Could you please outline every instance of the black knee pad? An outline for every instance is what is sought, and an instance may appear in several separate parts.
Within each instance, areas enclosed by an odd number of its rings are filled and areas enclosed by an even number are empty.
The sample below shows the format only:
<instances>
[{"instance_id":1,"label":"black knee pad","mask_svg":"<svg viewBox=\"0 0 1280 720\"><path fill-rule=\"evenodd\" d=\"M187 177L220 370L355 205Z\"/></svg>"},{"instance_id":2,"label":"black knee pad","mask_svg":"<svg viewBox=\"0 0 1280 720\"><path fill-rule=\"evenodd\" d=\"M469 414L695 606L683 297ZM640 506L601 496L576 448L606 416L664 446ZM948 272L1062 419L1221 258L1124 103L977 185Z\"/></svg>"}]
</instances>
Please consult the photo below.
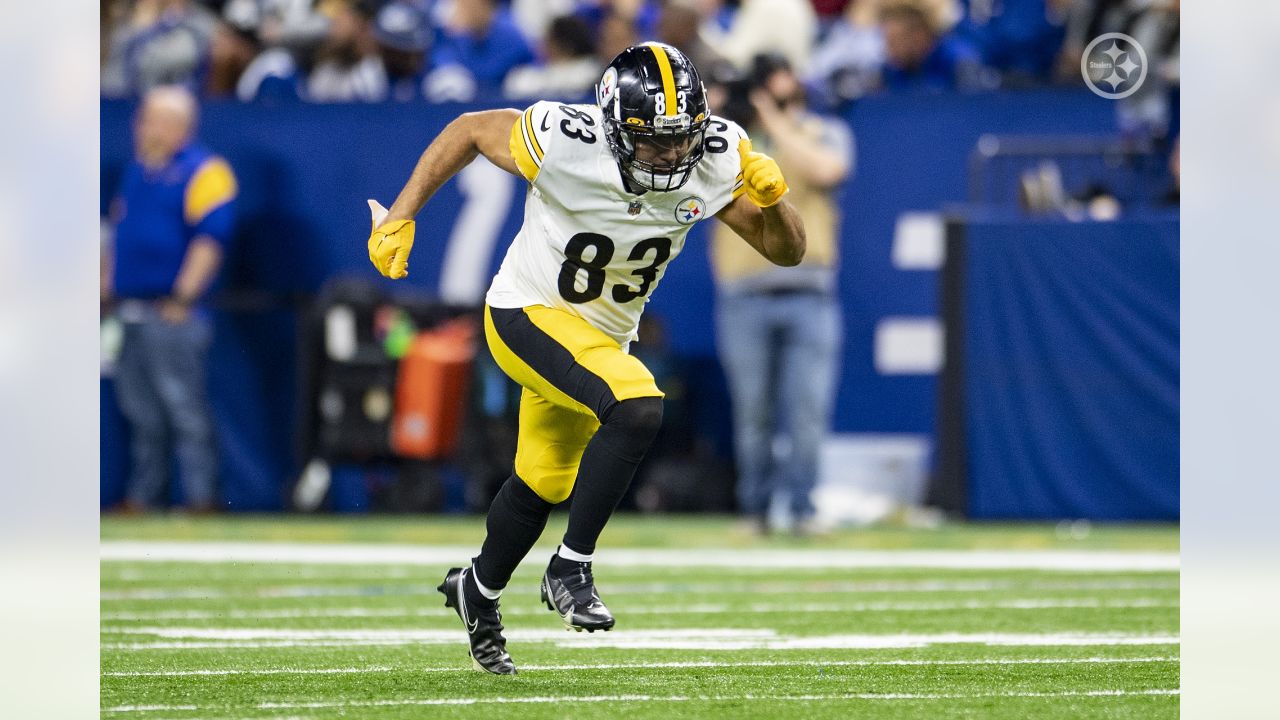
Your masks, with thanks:
<instances>
[{"instance_id":1,"label":"black knee pad","mask_svg":"<svg viewBox=\"0 0 1280 720\"><path fill-rule=\"evenodd\" d=\"M627 431L627 435L640 439L651 440L661 427L663 415L663 399L656 397L643 397L624 400L614 406L607 417L601 423Z\"/></svg>"}]
</instances>

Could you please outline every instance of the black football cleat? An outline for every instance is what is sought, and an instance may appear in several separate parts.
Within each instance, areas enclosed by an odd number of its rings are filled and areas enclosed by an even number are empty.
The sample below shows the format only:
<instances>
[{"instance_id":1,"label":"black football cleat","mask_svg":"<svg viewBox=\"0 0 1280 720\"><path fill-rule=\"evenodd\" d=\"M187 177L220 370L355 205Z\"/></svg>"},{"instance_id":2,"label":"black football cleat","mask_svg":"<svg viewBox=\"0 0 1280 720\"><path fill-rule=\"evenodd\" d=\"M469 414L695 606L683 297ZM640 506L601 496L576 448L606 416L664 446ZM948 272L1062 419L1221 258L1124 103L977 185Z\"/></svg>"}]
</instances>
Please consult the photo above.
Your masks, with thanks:
<instances>
[{"instance_id":1,"label":"black football cleat","mask_svg":"<svg viewBox=\"0 0 1280 720\"><path fill-rule=\"evenodd\" d=\"M568 629L579 631L611 630L615 623L615 619L601 599L595 589L591 562L574 562L553 557L541 581L541 598L548 608L558 614ZM566 572L560 573L553 570L558 560L562 566L569 566Z\"/></svg>"},{"instance_id":2,"label":"black football cleat","mask_svg":"<svg viewBox=\"0 0 1280 720\"><path fill-rule=\"evenodd\" d=\"M437 590L445 595L445 606L455 609L469 635L469 653L476 669L499 675L515 675L517 670L505 646L506 641L502 633L501 615L496 606L492 608L480 608L467 601L464 589L466 573L473 572L471 568L451 568Z\"/></svg>"}]
</instances>

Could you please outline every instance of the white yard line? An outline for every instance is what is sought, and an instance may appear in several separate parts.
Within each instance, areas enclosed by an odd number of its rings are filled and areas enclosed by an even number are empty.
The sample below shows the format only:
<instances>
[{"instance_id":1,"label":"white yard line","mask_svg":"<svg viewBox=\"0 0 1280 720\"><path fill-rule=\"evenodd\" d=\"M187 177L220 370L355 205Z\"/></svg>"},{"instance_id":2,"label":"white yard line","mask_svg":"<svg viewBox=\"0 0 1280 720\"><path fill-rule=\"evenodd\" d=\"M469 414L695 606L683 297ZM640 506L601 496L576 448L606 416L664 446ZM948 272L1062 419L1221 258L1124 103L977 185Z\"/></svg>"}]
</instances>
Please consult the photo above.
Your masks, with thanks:
<instances>
[{"instance_id":1,"label":"white yard line","mask_svg":"<svg viewBox=\"0 0 1280 720\"><path fill-rule=\"evenodd\" d=\"M1004 610L1081 609L1142 609L1179 607L1179 601L1156 598L1134 598L1115 600L1095 598L1063 599L1020 599L997 601L927 602L763 603L736 605L725 603L698 603L682 606L680 611L686 614L765 614L798 612L821 613L930 612ZM102 612L101 621L212 620L257 620L323 618L365 618L452 617L455 611L444 607L336 607L269 610L228 610L224 611L180 610L141 612ZM664 615L672 612L669 605L633 606L618 604L612 609L620 615ZM504 616L540 616L547 613L542 607L519 607L503 608Z\"/></svg>"},{"instance_id":2,"label":"white yard line","mask_svg":"<svg viewBox=\"0 0 1280 720\"><path fill-rule=\"evenodd\" d=\"M985 666L1067 664L1127 664L1180 662L1178 656L1156 656L1125 658L1101 657L1069 658L987 658L967 660L957 659L938 660L925 659L759 661L689 661L591 664L520 665L521 671L566 671L632 669L676 669L766 667L818 667L943 666ZM354 668L274 668L252 669L207 669L168 671L122 671L101 673L107 677L183 677L196 676L372 674L395 672L411 673L450 672L471 672L472 668L462 665L446 667L408 667L396 668L377 666Z\"/></svg>"},{"instance_id":3,"label":"white yard line","mask_svg":"<svg viewBox=\"0 0 1280 720\"><path fill-rule=\"evenodd\" d=\"M1059 590L1063 591L1112 590L1176 590L1180 587L1176 579L1164 580L1155 579L1140 581L1102 580L1056 581L977 580L859 581L802 580L797 582L768 581L759 583L728 581L721 583L694 582L688 583L609 583L603 585L611 596L634 594L647 595L666 593L697 594L718 594L744 592L755 594L792 594L797 591L834 593L969 592L987 592L1003 590ZM224 588L203 586L176 588L138 588L102 591L99 596L102 601L148 601L259 598L365 597L372 595L431 596L437 592L435 584L374 584L338 585L289 585L246 588L242 591L229 591Z\"/></svg>"},{"instance_id":4,"label":"white yard line","mask_svg":"<svg viewBox=\"0 0 1280 720\"><path fill-rule=\"evenodd\" d=\"M838 700L901 701L1085 697L1179 696L1179 689L1154 688L1131 690L1103 690L1040 692L948 693L854 693L787 695L753 694L731 695L665 695L542 696L520 697L410 698L358 701L298 702L264 702L246 707L257 710L419 706L446 706L488 704L515 704L665 702L767 701L790 702L809 702ZM232 709L224 706L171 705L124 705L105 708L101 712L113 713L134 712L214 711Z\"/></svg>"},{"instance_id":5,"label":"white yard line","mask_svg":"<svg viewBox=\"0 0 1280 720\"><path fill-rule=\"evenodd\" d=\"M898 568L1005 569L1088 571L1175 571L1179 569L1178 553L1109 551L937 550L870 551L858 550L770 549L701 549L697 550L604 548L599 551L600 563L619 567L816 568ZM100 546L100 558L111 561L220 562L262 563L448 565L472 556L475 547L381 544L337 544L303 543L103 541ZM539 565L546 561L540 556L527 558L526 562Z\"/></svg>"},{"instance_id":6,"label":"white yard line","mask_svg":"<svg viewBox=\"0 0 1280 720\"><path fill-rule=\"evenodd\" d=\"M959 644L1038 647L1057 646L1116 646L1179 645L1178 635L1164 634L1095 633L979 633L784 635L768 629L676 628L655 630L617 630L607 633L571 635L558 630L515 629L507 631L509 641L529 643L548 642L563 647L588 648L667 649L703 650L872 649L922 648L934 645ZM112 628L106 632L159 639L101 644L104 649L240 648L269 647L432 645L466 642L463 630L385 629L302 629L165 627Z\"/></svg>"}]
</instances>

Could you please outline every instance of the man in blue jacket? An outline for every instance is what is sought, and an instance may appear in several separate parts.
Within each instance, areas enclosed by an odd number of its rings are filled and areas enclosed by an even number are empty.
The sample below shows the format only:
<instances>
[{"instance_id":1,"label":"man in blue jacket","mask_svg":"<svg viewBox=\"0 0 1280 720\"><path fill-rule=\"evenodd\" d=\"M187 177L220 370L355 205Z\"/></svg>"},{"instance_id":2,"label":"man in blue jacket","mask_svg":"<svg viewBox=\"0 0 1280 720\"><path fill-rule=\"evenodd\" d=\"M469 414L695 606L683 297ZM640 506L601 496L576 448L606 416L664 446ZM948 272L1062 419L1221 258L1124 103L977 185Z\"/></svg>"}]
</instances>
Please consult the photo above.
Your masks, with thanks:
<instances>
[{"instance_id":1,"label":"man in blue jacket","mask_svg":"<svg viewBox=\"0 0 1280 720\"><path fill-rule=\"evenodd\" d=\"M213 511L217 462L204 384L205 356L211 340L211 327L198 304L218 271L233 225L237 183L228 163L194 141L198 104L188 91L173 85L150 90L143 100L135 125L135 154L111 208L112 242L103 255L102 292L104 300L114 304L125 329L116 376L117 397L132 430L132 467L124 510L139 512L153 506L166 488L171 446L177 453L188 510Z\"/></svg>"}]
</instances>

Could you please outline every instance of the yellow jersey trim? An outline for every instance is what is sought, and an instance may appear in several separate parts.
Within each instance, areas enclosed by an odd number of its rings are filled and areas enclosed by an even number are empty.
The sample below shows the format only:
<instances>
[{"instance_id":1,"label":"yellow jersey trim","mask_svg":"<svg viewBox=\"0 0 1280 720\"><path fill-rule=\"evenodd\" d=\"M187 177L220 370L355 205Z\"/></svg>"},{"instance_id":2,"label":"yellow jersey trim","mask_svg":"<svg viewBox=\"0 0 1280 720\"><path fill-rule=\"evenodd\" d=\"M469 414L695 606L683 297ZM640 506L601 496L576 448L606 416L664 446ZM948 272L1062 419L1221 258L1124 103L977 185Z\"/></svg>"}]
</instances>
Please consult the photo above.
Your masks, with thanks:
<instances>
[{"instance_id":1,"label":"yellow jersey trim","mask_svg":"<svg viewBox=\"0 0 1280 720\"><path fill-rule=\"evenodd\" d=\"M540 170L540 163L533 151L533 146L528 137L525 123L532 109L531 108L513 124L509 139L509 150L521 174L530 183L534 182Z\"/></svg>"},{"instance_id":2,"label":"yellow jersey trim","mask_svg":"<svg viewBox=\"0 0 1280 720\"><path fill-rule=\"evenodd\" d=\"M533 108L531 106L524 115L525 131L529 139L536 158L540 166L544 156L544 152L541 147L535 131L535 125L532 116L532 112Z\"/></svg>"}]
</instances>

